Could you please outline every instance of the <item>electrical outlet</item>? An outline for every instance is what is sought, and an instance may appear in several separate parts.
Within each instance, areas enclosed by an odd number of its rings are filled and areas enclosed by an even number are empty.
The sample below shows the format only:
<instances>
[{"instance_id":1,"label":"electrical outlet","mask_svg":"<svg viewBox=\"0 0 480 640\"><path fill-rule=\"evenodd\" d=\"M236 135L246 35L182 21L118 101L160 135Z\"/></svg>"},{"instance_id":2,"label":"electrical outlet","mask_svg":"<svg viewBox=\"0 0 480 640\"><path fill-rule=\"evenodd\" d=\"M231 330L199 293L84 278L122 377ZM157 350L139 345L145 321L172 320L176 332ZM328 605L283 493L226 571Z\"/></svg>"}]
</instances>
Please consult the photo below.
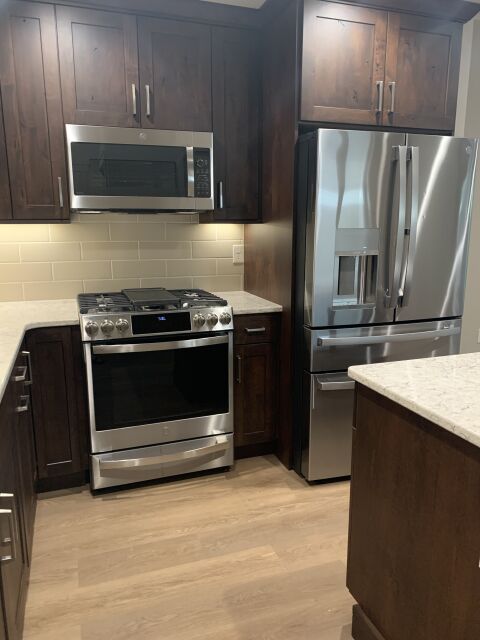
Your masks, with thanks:
<instances>
[{"instance_id":1,"label":"electrical outlet","mask_svg":"<svg viewBox=\"0 0 480 640\"><path fill-rule=\"evenodd\" d=\"M233 245L233 264L243 264L244 262L244 246L242 245Z\"/></svg>"}]
</instances>

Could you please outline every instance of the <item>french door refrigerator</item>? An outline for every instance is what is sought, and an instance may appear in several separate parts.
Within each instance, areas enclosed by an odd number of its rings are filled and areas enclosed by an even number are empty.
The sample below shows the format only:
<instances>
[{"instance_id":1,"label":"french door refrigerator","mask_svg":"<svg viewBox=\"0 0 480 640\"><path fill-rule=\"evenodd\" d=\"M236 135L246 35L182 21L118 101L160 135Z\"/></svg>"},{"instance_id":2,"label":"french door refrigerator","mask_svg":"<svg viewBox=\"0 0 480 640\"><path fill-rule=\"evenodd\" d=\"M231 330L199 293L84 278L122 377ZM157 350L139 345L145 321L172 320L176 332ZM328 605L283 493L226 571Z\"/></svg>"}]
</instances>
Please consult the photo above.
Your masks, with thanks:
<instances>
[{"instance_id":1,"label":"french door refrigerator","mask_svg":"<svg viewBox=\"0 0 480 640\"><path fill-rule=\"evenodd\" d=\"M299 138L297 165L296 275L295 300L295 469L310 481L342 477L350 475L351 431L353 411L354 383L347 377L347 368L352 365L455 354L459 351L474 174L478 141L443 136L321 129Z\"/></svg>"}]
</instances>

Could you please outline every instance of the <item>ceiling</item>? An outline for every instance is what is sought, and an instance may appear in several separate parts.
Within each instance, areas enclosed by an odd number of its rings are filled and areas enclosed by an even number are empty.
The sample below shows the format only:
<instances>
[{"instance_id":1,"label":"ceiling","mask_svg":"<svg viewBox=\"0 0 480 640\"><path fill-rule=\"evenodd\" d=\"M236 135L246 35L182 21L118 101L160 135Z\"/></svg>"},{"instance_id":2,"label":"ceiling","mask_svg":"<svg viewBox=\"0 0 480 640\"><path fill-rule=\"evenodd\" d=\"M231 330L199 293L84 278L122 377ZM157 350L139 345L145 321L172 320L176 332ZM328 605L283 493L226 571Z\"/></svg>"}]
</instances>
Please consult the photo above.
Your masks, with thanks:
<instances>
[{"instance_id":1,"label":"ceiling","mask_svg":"<svg viewBox=\"0 0 480 640\"><path fill-rule=\"evenodd\" d=\"M217 3L243 7L257 9L261 8L265 2L265 0L201 0L207 2Z\"/></svg>"}]
</instances>

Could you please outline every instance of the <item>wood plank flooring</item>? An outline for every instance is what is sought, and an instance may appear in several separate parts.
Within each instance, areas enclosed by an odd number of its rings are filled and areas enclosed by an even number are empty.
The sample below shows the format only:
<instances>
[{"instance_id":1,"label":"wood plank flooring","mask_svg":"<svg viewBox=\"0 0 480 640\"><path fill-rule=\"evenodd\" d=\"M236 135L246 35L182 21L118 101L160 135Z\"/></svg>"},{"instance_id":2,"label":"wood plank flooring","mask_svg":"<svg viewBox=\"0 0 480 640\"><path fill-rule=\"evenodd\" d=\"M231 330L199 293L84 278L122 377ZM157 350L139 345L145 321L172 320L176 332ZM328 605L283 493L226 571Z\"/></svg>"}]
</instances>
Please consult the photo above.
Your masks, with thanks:
<instances>
[{"instance_id":1,"label":"wood plank flooring","mask_svg":"<svg viewBox=\"0 0 480 640\"><path fill-rule=\"evenodd\" d=\"M27 607L24 640L350 640L351 598L345 586L349 486L346 482L308 487L295 473L285 470L273 456L238 461L234 471L92 497L87 488L66 495L38 500L31 578Z\"/></svg>"}]
</instances>

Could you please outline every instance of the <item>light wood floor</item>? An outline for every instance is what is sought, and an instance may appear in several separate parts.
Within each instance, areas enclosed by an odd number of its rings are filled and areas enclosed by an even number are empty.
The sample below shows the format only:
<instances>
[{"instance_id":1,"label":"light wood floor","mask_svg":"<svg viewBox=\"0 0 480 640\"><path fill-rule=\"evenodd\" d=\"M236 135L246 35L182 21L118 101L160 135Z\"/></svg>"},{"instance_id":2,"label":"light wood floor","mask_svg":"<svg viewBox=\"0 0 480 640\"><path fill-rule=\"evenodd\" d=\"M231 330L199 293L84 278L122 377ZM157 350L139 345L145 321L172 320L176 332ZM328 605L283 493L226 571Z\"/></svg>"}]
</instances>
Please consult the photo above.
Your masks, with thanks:
<instances>
[{"instance_id":1,"label":"light wood floor","mask_svg":"<svg viewBox=\"0 0 480 640\"><path fill-rule=\"evenodd\" d=\"M38 501L31 577L24 639L32 640L349 640L352 602L345 585L349 485L345 482L311 487L307 485L292 472L287 472L273 456L239 461L232 472L125 491L93 498L87 489Z\"/></svg>"}]
</instances>

